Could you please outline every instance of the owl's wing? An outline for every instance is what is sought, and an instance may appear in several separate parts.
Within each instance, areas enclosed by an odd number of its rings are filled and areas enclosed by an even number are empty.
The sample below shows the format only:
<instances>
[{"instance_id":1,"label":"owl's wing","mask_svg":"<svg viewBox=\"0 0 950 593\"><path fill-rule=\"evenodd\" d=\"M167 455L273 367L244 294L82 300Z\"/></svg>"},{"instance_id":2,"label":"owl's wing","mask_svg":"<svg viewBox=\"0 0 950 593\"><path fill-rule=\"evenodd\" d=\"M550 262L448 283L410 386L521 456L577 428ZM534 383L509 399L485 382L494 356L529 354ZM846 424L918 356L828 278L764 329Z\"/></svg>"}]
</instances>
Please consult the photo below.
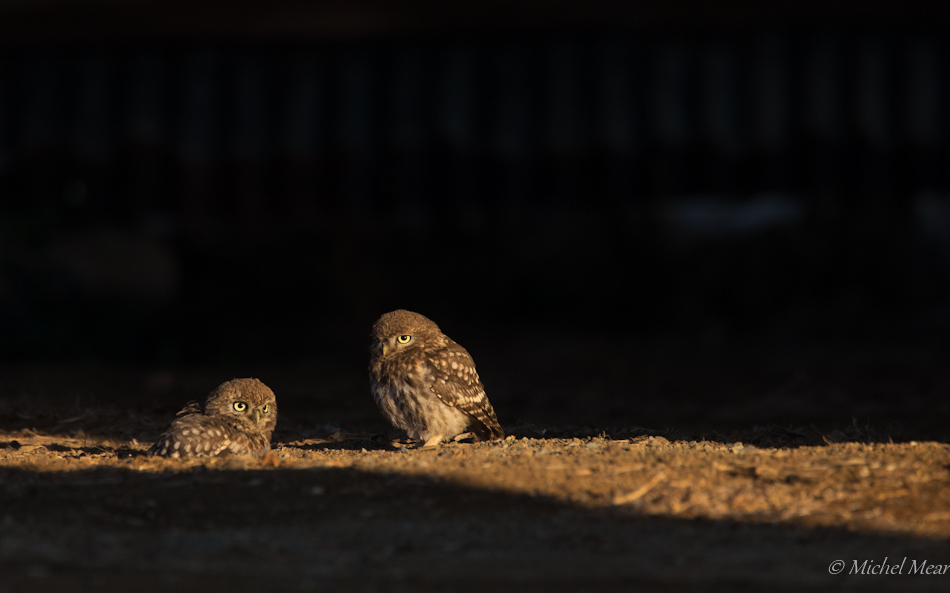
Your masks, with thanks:
<instances>
[{"instance_id":1,"label":"owl's wing","mask_svg":"<svg viewBox=\"0 0 950 593\"><path fill-rule=\"evenodd\" d=\"M446 404L457 408L475 420L472 425L479 438L495 439L504 437L504 431L500 426L495 413L487 397L483 386L476 371L473 359L463 347L450 340L448 346L440 350L427 360L432 379L431 390Z\"/></svg>"},{"instance_id":2,"label":"owl's wing","mask_svg":"<svg viewBox=\"0 0 950 593\"><path fill-rule=\"evenodd\" d=\"M202 414L202 405L200 402L192 400L187 403L180 411L176 413L176 419L190 414Z\"/></svg>"},{"instance_id":3,"label":"owl's wing","mask_svg":"<svg viewBox=\"0 0 950 593\"><path fill-rule=\"evenodd\" d=\"M170 427L149 450L147 454L169 457L179 457L216 456L234 447L233 429L223 422L195 413L184 414L184 409Z\"/></svg>"}]
</instances>

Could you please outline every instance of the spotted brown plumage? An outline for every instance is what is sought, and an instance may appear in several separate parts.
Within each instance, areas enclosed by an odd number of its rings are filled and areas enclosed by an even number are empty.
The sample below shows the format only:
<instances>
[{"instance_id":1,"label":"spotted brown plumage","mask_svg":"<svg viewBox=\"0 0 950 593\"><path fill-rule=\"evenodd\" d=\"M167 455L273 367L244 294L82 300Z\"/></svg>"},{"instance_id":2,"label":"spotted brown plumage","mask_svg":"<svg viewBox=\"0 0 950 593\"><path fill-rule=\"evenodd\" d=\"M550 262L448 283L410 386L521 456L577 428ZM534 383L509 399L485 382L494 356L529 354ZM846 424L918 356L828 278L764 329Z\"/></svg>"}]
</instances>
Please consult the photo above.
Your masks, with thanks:
<instances>
[{"instance_id":1,"label":"spotted brown plumage","mask_svg":"<svg viewBox=\"0 0 950 593\"><path fill-rule=\"evenodd\" d=\"M169 428L148 451L149 455L175 458L184 457L211 457L230 454L261 456L270 450L270 442L277 418L276 400L273 391L257 379L234 379L220 385L211 392L204 403L190 402L179 412Z\"/></svg>"},{"instance_id":2,"label":"spotted brown plumage","mask_svg":"<svg viewBox=\"0 0 950 593\"><path fill-rule=\"evenodd\" d=\"M421 314L399 310L382 315L373 326L373 341L369 371L371 387L376 403L383 414L394 426L405 431L410 438L431 445L469 431L479 439L488 440L505 436L476 371L473 359L465 349L443 333L436 324Z\"/></svg>"}]
</instances>

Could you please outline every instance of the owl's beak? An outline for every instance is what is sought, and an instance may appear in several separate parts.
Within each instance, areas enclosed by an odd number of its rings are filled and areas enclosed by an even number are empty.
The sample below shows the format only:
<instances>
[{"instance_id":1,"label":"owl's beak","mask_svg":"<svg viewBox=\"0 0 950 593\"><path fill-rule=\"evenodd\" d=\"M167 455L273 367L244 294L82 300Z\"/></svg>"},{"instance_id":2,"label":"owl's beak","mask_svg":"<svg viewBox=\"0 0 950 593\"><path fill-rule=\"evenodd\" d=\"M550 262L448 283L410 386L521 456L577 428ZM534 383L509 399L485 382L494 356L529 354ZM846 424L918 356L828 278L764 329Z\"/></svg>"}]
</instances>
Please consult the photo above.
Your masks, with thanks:
<instances>
[{"instance_id":1,"label":"owl's beak","mask_svg":"<svg viewBox=\"0 0 950 593\"><path fill-rule=\"evenodd\" d=\"M255 423L260 423L261 415L261 414L260 410L255 410L253 413L253 418Z\"/></svg>"},{"instance_id":2,"label":"owl's beak","mask_svg":"<svg viewBox=\"0 0 950 593\"><path fill-rule=\"evenodd\" d=\"M384 343L382 344L383 356L386 356L388 352L388 344Z\"/></svg>"}]
</instances>

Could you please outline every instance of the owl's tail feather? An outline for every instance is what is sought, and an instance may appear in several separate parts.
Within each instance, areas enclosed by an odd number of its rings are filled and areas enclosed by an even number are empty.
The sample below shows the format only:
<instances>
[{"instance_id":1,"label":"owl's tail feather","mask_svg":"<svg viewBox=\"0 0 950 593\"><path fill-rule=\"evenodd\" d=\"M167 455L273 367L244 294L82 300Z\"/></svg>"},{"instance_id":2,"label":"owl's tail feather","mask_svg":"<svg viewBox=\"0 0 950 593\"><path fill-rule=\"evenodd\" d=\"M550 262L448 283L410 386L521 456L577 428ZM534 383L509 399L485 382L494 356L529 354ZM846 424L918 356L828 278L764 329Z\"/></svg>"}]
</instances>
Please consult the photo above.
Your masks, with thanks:
<instances>
[{"instance_id":1,"label":"owl's tail feather","mask_svg":"<svg viewBox=\"0 0 950 593\"><path fill-rule=\"evenodd\" d=\"M202 405L200 402L192 400L187 403L180 411L176 413L176 418L192 414L202 414Z\"/></svg>"},{"instance_id":2,"label":"owl's tail feather","mask_svg":"<svg viewBox=\"0 0 950 593\"><path fill-rule=\"evenodd\" d=\"M474 433L477 441L495 440L505 438L505 432L496 421L492 422L486 422L481 419L474 419L470 427Z\"/></svg>"}]
</instances>

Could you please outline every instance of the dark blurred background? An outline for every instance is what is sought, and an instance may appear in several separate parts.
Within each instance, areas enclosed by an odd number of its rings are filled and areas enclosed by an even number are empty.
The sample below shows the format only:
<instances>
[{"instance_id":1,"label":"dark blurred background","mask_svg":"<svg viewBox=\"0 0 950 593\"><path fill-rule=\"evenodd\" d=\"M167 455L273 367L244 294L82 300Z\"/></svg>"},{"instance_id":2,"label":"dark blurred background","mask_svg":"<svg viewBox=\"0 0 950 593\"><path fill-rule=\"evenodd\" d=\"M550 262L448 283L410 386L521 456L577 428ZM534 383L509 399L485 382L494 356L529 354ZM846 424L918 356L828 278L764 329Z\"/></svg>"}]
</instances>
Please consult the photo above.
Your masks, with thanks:
<instances>
[{"instance_id":1,"label":"dark blurred background","mask_svg":"<svg viewBox=\"0 0 950 593\"><path fill-rule=\"evenodd\" d=\"M30 2L0 0L0 357L9 364L81 360L165 368L222 368L239 375L262 366L315 361L354 375L364 373L368 330L379 313L404 307L429 315L496 373L497 389L524 418L533 406L519 357L534 357L536 374L570 391L563 398L603 398L603 382L652 386L605 404L612 415L629 414L629 397L670 395L639 368L663 358L671 376L693 348L706 353L714 370L723 351L779 352L911 344L937 370L950 326L950 58L948 9L935 2L807 2L776 4L746 1L432 2ZM805 383L792 363L775 374L776 386ZM759 371L765 363L730 359L734 375ZM942 395L946 377L928 385L921 409ZM690 401L705 389L730 391L713 379L698 381Z\"/></svg>"}]
</instances>

